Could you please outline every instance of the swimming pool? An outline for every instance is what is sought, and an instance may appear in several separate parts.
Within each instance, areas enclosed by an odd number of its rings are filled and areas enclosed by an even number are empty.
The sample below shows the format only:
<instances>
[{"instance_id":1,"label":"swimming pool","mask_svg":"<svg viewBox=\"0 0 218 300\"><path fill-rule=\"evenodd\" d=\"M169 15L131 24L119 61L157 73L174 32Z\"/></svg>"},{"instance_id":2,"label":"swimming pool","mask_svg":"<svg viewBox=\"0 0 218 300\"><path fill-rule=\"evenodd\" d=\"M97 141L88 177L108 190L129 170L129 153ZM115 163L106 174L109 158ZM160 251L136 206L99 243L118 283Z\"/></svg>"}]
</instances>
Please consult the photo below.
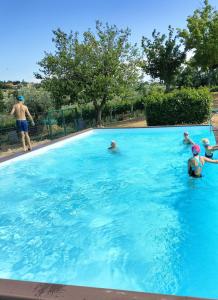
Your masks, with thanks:
<instances>
[{"instance_id":1,"label":"swimming pool","mask_svg":"<svg viewBox=\"0 0 218 300\"><path fill-rule=\"evenodd\" d=\"M187 159L191 156L190 147L182 144L182 132L188 130L193 140L199 143L202 137L206 137L215 142L213 134L207 127L189 127L137 129L105 129L93 130L78 138L74 138L1 164L0 165L0 278L4 278L59 283L169 294L184 295L217 298L218 294L218 196L217 184L218 176L218 165L208 165L204 167L204 178L194 179L187 176ZM106 150L112 138L117 141L120 152L115 154Z\"/></svg>"}]
</instances>

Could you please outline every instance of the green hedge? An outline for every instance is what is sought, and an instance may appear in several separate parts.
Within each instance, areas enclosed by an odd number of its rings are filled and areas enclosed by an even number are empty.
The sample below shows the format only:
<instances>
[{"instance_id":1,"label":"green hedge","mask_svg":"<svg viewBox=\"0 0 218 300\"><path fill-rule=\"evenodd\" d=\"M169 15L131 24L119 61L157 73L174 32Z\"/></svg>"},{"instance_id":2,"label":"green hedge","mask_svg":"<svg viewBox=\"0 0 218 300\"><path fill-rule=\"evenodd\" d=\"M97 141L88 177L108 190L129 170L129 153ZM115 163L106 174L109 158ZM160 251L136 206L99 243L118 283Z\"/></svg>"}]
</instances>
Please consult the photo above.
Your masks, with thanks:
<instances>
[{"instance_id":1,"label":"green hedge","mask_svg":"<svg viewBox=\"0 0 218 300\"><path fill-rule=\"evenodd\" d=\"M185 88L180 90L176 90L169 93L157 93L149 95L145 98L147 123L151 126L158 125L165 125L188 124L197 124L202 123L208 120L210 114L212 99L210 92L207 88L191 89L193 88Z\"/></svg>"}]
</instances>

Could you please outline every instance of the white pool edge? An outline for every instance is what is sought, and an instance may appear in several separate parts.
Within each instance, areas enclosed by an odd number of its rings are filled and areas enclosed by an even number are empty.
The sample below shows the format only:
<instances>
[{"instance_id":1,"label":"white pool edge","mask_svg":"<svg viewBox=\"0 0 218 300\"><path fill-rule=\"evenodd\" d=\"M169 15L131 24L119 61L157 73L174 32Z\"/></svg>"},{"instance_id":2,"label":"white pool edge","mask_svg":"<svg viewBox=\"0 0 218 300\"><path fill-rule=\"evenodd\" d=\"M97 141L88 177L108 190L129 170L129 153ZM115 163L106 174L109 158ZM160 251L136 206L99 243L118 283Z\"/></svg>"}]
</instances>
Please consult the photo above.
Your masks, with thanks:
<instances>
[{"instance_id":1,"label":"white pool edge","mask_svg":"<svg viewBox=\"0 0 218 300\"><path fill-rule=\"evenodd\" d=\"M18 161L27 160L31 158L42 154L52 149L58 148L70 142L85 138L86 137L92 134L93 134L94 130L92 129L90 130L70 137L66 137L66 139L59 141L58 141L54 143L35 150L31 152L25 153L16 157L10 159L2 162L0 162L0 168L11 164Z\"/></svg>"}]
</instances>

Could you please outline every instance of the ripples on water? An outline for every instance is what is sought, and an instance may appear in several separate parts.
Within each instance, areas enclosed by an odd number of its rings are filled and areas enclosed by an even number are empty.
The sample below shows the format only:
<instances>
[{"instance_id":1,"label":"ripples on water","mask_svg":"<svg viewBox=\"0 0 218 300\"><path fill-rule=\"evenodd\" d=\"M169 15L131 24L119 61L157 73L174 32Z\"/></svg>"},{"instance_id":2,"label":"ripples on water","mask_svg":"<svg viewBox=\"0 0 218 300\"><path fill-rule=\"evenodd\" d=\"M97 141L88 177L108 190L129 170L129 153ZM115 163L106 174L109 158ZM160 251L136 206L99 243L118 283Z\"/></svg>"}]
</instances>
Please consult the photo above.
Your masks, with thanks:
<instances>
[{"instance_id":1,"label":"ripples on water","mask_svg":"<svg viewBox=\"0 0 218 300\"><path fill-rule=\"evenodd\" d=\"M190 149L181 143L183 128L172 129L104 130L96 131L88 137L67 144L63 147L51 150L41 155L0 168L0 185L1 189L0 200L0 278L6 278L72 284L171 294L210 297L218 297L218 260L217 256L218 236L217 172L217 166L205 166L203 179L190 179L187 175L187 160L190 155ZM195 141L199 142L203 136L213 139L207 127L192 128L188 129ZM113 138L119 144L120 154L112 154L106 149Z\"/></svg>"}]
</instances>

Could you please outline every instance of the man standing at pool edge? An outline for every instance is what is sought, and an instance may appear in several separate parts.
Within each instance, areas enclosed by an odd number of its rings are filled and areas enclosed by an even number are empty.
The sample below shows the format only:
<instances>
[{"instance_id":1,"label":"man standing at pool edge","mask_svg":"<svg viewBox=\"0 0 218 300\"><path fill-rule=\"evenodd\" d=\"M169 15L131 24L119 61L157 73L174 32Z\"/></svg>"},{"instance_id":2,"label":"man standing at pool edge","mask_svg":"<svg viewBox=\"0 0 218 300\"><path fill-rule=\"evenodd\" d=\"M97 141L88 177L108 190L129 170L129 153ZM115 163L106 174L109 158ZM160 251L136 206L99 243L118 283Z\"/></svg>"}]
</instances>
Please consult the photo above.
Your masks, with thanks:
<instances>
[{"instance_id":1,"label":"man standing at pool edge","mask_svg":"<svg viewBox=\"0 0 218 300\"><path fill-rule=\"evenodd\" d=\"M23 104L24 98L23 96L18 96L17 99L18 103L16 103L13 107L12 112L11 110L11 115L15 115L16 119L16 124L17 128L21 135L21 138L24 151L28 151L26 150L28 149L30 152L32 149L30 139L28 132L28 124L26 118L26 114L29 118L33 126L35 125L32 117L29 111L27 106ZM26 141L27 143L27 148L26 147Z\"/></svg>"}]
</instances>

